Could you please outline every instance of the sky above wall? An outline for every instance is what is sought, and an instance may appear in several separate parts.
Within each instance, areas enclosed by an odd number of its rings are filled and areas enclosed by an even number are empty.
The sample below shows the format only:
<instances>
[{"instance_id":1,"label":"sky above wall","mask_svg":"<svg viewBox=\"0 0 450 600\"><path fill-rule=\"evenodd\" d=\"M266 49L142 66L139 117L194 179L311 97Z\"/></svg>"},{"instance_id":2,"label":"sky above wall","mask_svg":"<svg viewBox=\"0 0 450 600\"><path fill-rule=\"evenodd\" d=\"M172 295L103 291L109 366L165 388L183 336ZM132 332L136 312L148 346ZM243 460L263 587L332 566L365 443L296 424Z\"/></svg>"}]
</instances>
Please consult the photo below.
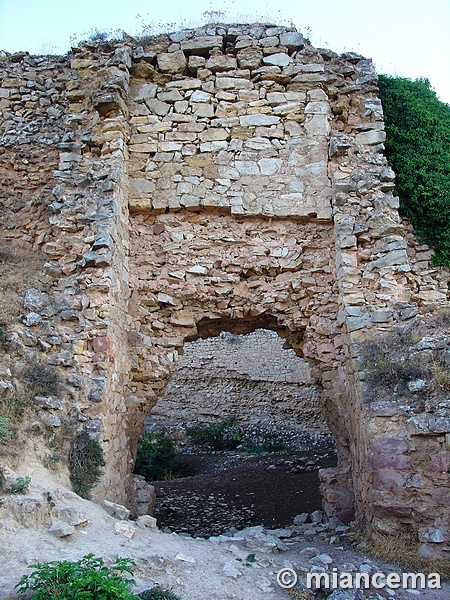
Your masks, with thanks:
<instances>
[{"instance_id":1,"label":"sky above wall","mask_svg":"<svg viewBox=\"0 0 450 600\"><path fill-rule=\"evenodd\" d=\"M94 31L111 31L124 30L131 35L172 31L216 21L228 23L237 22L269 22L285 25L292 24L308 38L314 46L328 48L338 53L352 51L373 59L378 72L410 78L427 77L441 100L450 104L450 0L274 0L270 1L252 0L177 0L0 0L0 49L12 52L22 50L40 54L50 53L65 54L71 47Z\"/></svg>"}]
</instances>

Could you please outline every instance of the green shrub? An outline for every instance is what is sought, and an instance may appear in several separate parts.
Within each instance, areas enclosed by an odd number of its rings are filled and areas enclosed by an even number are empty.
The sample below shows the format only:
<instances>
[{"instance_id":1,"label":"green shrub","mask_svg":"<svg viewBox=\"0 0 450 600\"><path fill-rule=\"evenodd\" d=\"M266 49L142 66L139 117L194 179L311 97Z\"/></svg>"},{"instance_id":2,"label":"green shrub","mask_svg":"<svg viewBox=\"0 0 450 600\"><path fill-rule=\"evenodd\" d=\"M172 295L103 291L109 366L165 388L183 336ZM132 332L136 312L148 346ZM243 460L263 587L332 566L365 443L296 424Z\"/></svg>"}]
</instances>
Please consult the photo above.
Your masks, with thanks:
<instances>
[{"instance_id":1,"label":"green shrub","mask_svg":"<svg viewBox=\"0 0 450 600\"><path fill-rule=\"evenodd\" d=\"M396 173L396 190L400 198L400 212L412 222L416 233L422 242L429 244L435 251L435 264L450 265L450 105L439 101L428 80L424 79L413 81L407 78L379 76L379 93L383 106L387 137L386 142L386 157Z\"/></svg>"},{"instance_id":2,"label":"green shrub","mask_svg":"<svg viewBox=\"0 0 450 600\"><path fill-rule=\"evenodd\" d=\"M193 443L209 447L216 451L229 449L230 450L234 449L242 442L242 433L240 427L233 418L226 418L216 424L210 425L195 426L187 430L187 434L191 439Z\"/></svg>"},{"instance_id":3,"label":"green shrub","mask_svg":"<svg viewBox=\"0 0 450 600\"><path fill-rule=\"evenodd\" d=\"M61 561L34 564L30 566L34 571L29 575L24 575L16 587L21 595L30 591L34 592L30 598L37 600L81 600L85 599L110 600L131 600L135 598L130 591L131 585L135 584L134 580L125 576L132 577L135 564L133 560L128 558L118 558L111 567L106 567L102 558L96 558L92 553L75 562Z\"/></svg>"},{"instance_id":4,"label":"green shrub","mask_svg":"<svg viewBox=\"0 0 450 600\"><path fill-rule=\"evenodd\" d=\"M0 416L0 445L6 444L12 437L12 431L10 425L10 419L5 417Z\"/></svg>"},{"instance_id":5,"label":"green shrub","mask_svg":"<svg viewBox=\"0 0 450 600\"><path fill-rule=\"evenodd\" d=\"M176 457L176 451L172 440L168 437L159 433L147 433L142 435L138 443L135 468L135 473L142 476L148 481L152 481L159 480L170 477L175 477L181 475L182 469Z\"/></svg>"},{"instance_id":6,"label":"green shrub","mask_svg":"<svg viewBox=\"0 0 450 600\"><path fill-rule=\"evenodd\" d=\"M92 490L101 478L102 472L101 467L105 466L102 449L99 443L86 432L82 432L71 442L68 459L68 463L70 478L74 491L83 498L89 499Z\"/></svg>"},{"instance_id":7,"label":"green shrub","mask_svg":"<svg viewBox=\"0 0 450 600\"><path fill-rule=\"evenodd\" d=\"M14 494L27 494L28 490L31 483L31 478L28 476L23 477L19 475L14 482L9 487L5 489L5 493Z\"/></svg>"}]
</instances>

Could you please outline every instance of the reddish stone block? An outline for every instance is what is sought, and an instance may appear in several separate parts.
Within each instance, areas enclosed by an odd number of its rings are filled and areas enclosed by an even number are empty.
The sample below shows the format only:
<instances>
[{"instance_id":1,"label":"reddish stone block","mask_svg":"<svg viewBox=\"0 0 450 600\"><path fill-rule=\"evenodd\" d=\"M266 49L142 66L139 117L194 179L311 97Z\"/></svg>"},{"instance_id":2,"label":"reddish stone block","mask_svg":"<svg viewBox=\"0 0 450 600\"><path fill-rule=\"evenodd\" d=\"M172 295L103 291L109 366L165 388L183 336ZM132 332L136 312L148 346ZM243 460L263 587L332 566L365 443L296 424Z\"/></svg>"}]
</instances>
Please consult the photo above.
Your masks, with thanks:
<instances>
[{"instance_id":1,"label":"reddish stone block","mask_svg":"<svg viewBox=\"0 0 450 600\"><path fill-rule=\"evenodd\" d=\"M105 353L109 350L110 342L109 338L105 336L101 337L94 337L92 341L92 344L94 352L99 353Z\"/></svg>"},{"instance_id":2,"label":"reddish stone block","mask_svg":"<svg viewBox=\"0 0 450 600\"><path fill-rule=\"evenodd\" d=\"M380 518L385 518L394 517L399 518L404 517L408 517L412 514L412 510L410 507L399 505L373 505L373 513L375 517Z\"/></svg>"},{"instance_id":3,"label":"reddish stone block","mask_svg":"<svg viewBox=\"0 0 450 600\"><path fill-rule=\"evenodd\" d=\"M372 440L371 445L372 451L376 454L403 454L409 451L410 447L408 440L402 438L388 437L379 437Z\"/></svg>"},{"instance_id":4,"label":"reddish stone block","mask_svg":"<svg viewBox=\"0 0 450 600\"><path fill-rule=\"evenodd\" d=\"M376 454L370 458L370 466L374 469L400 469L398 470L409 469L411 466L411 461L410 457L402 455L394 456L396 455Z\"/></svg>"},{"instance_id":5,"label":"reddish stone block","mask_svg":"<svg viewBox=\"0 0 450 600\"><path fill-rule=\"evenodd\" d=\"M439 472L450 472L450 452L445 451L434 455L431 458L431 462L429 467L430 471Z\"/></svg>"},{"instance_id":6,"label":"reddish stone block","mask_svg":"<svg viewBox=\"0 0 450 600\"><path fill-rule=\"evenodd\" d=\"M390 468L385 469L381 469L377 470L374 474L373 482L375 487L381 489L403 488L405 483L405 478L402 474L395 470Z\"/></svg>"}]
</instances>

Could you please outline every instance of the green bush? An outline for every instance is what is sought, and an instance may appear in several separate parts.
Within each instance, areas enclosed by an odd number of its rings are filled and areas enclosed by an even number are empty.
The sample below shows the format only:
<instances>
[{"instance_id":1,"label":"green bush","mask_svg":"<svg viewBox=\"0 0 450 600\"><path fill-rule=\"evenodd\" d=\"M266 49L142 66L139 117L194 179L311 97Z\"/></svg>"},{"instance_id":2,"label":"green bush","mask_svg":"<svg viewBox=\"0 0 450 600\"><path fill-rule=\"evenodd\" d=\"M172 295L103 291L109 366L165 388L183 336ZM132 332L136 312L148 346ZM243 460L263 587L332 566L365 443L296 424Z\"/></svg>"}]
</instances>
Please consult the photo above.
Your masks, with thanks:
<instances>
[{"instance_id":1,"label":"green bush","mask_svg":"<svg viewBox=\"0 0 450 600\"><path fill-rule=\"evenodd\" d=\"M98 482L102 475L102 471L101 467L105 466L102 449L99 443L86 432L80 432L72 442L69 450L68 463L70 478L74 491L83 498L89 499L92 490Z\"/></svg>"},{"instance_id":2,"label":"green bush","mask_svg":"<svg viewBox=\"0 0 450 600\"><path fill-rule=\"evenodd\" d=\"M134 580L125 576L132 577L135 564L133 560L128 558L118 558L111 567L106 567L102 558L96 558L92 553L75 562L61 561L34 564L30 566L34 571L29 575L24 575L16 587L20 594L24 594L30 591L34 592L30 597L35 600L81 600L85 599L108 600L131 600L136 597L131 594L130 587L135 584Z\"/></svg>"},{"instance_id":3,"label":"green bush","mask_svg":"<svg viewBox=\"0 0 450 600\"><path fill-rule=\"evenodd\" d=\"M218 424L196 426L188 429L187 434L191 439L193 443L209 447L216 451L229 449L230 450L234 449L241 444L242 438L242 433L240 427L233 418L222 419Z\"/></svg>"},{"instance_id":4,"label":"green bush","mask_svg":"<svg viewBox=\"0 0 450 600\"><path fill-rule=\"evenodd\" d=\"M31 478L28 476L23 477L19 475L14 482L9 487L5 489L5 493L14 494L27 494L28 490L31 483Z\"/></svg>"},{"instance_id":5,"label":"green bush","mask_svg":"<svg viewBox=\"0 0 450 600\"><path fill-rule=\"evenodd\" d=\"M6 444L12 437L12 431L10 425L10 419L5 417L0 416L0 445Z\"/></svg>"},{"instance_id":6,"label":"green bush","mask_svg":"<svg viewBox=\"0 0 450 600\"><path fill-rule=\"evenodd\" d=\"M450 265L450 105L440 102L427 79L413 80L383 75L379 77L379 93L383 106L387 137L386 142L386 157L396 173L396 190L400 198L400 212L412 222L415 232L421 241L433 247L435 253L434 260L436 264Z\"/></svg>"},{"instance_id":7,"label":"green bush","mask_svg":"<svg viewBox=\"0 0 450 600\"><path fill-rule=\"evenodd\" d=\"M168 437L159 433L147 433L142 435L138 443L135 468L135 473L142 476L148 481L162 480L169 477L178 477L182 472L182 468L176 457L176 451L172 440Z\"/></svg>"}]
</instances>

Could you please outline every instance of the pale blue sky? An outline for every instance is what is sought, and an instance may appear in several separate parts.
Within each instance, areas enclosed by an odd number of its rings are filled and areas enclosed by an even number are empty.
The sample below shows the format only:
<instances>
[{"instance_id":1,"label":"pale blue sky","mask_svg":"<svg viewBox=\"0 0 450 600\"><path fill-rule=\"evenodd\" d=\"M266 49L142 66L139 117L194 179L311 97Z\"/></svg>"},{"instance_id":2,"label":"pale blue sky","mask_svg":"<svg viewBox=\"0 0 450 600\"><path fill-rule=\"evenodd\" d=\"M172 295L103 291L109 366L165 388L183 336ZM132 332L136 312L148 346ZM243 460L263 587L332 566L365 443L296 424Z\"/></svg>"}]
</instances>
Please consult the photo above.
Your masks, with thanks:
<instances>
[{"instance_id":1,"label":"pale blue sky","mask_svg":"<svg viewBox=\"0 0 450 600\"><path fill-rule=\"evenodd\" d=\"M156 30L173 30L202 24L209 20L205 13L215 11L224 13L220 20L226 22L270 21L282 24L292 23L318 47L326 47L337 52L354 51L373 59L378 72L414 78L427 77L442 100L450 104L450 0L275 0L271 2L254 0L214 0L146 0L0 0L0 48L9 52L24 50L34 53L55 52L63 54L69 51L72 42L87 36L91 30L124 30L132 34L141 33L143 25L150 25Z\"/></svg>"}]
</instances>

